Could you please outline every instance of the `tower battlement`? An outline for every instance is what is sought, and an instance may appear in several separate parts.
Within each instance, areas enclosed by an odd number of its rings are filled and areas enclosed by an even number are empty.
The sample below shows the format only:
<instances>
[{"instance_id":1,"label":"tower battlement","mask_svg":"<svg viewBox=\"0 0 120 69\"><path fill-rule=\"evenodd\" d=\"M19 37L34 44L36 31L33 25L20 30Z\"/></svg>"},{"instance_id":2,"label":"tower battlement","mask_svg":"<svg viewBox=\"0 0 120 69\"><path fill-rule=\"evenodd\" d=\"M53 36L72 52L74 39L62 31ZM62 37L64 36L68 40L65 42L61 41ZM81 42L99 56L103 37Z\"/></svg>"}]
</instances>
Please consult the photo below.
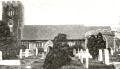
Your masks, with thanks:
<instances>
[{"instance_id":1,"label":"tower battlement","mask_svg":"<svg viewBox=\"0 0 120 69\"><path fill-rule=\"evenodd\" d=\"M2 17L2 21L6 22L6 24L9 20L10 19L14 20L13 21L13 22L18 23L21 25L22 22L23 24L23 11L24 13L23 9L24 9L23 5L21 1L2 1L2 10L3 8Z\"/></svg>"},{"instance_id":2,"label":"tower battlement","mask_svg":"<svg viewBox=\"0 0 120 69\"><path fill-rule=\"evenodd\" d=\"M2 1L2 4L4 7L9 6L15 6L22 5L21 1Z\"/></svg>"}]
</instances>

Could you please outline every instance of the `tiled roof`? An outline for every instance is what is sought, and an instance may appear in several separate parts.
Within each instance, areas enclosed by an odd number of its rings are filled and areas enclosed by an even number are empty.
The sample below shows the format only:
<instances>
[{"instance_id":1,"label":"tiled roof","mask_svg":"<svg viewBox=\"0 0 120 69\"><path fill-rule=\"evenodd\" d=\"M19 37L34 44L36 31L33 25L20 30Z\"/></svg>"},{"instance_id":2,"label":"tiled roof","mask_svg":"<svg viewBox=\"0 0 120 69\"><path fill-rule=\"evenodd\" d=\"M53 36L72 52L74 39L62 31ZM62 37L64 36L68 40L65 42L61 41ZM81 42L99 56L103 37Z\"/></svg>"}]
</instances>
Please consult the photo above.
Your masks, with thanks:
<instances>
[{"instance_id":1,"label":"tiled roof","mask_svg":"<svg viewBox=\"0 0 120 69\"><path fill-rule=\"evenodd\" d=\"M50 40L54 39L54 38L58 33L62 33L67 34L67 38L70 39L83 39L84 37L86 32L92 30L102 29L106 29L111 30L110 26L91 26L77 25L25 25L23 29L22 40Z\"/></svg>"}]
</instances>

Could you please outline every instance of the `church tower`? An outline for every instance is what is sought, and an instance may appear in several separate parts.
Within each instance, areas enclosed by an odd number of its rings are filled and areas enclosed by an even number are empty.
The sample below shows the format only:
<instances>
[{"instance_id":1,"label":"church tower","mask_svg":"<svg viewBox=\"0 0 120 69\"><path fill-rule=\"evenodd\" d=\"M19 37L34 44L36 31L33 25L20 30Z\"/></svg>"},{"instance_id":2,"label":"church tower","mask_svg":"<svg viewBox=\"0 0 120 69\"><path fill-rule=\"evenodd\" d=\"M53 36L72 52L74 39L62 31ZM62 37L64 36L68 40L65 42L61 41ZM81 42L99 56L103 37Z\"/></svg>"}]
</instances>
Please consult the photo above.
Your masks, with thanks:
<instances>
[{"instance_id":1,"label":"church tower","mask_svg":"<svg viewBox=\"0 0 120 69\"><path fill-rule=\"evenodd\" d=\"M19 1L6 1L8 2L3 1L2 3L3 9L2 17L2 21L8 24L9 25L13 25L13 31L11 31L16 33L17 32L19 28L23 27L23 6L21 2Z\"/></svg>"},{"instance_id":2,"label":"church tower","mask_svg":"<svg viewBox=\"0 0 120 69\"><path fill-rule=\"evenodd\" d=\"M23 24L23 6L21 2L19 1L3 1L2 4L2 22L9 27L10 36L7 38L10 38L5 41L9 41L8 48L6 45L6 49L8 50L3 50L6 52L3 52L4 58L12 56L16 56L18 54L19 50L16 50L20 47L21 41L22 30Z\"/></svg>"}]
</instances>

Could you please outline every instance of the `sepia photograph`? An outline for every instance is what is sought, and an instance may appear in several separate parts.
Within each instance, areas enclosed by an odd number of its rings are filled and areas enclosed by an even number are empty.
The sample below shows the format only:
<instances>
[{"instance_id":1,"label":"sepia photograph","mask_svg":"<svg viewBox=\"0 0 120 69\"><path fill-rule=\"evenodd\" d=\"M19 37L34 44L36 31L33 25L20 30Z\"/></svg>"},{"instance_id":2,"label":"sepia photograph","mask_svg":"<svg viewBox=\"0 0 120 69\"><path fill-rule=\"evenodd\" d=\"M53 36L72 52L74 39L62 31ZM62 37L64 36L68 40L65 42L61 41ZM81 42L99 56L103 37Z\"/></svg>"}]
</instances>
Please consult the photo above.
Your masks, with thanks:
<instances>
[{"instance_id":1,"label":"sepia photograph","mask_svg":"<svg viewBox=\"0 0 120 69\"><path fill-rule=\"evenodd\" d=\"M0 69L120 69L120 1L118 0L0 0Z\"/></svg>"}]
</instances>

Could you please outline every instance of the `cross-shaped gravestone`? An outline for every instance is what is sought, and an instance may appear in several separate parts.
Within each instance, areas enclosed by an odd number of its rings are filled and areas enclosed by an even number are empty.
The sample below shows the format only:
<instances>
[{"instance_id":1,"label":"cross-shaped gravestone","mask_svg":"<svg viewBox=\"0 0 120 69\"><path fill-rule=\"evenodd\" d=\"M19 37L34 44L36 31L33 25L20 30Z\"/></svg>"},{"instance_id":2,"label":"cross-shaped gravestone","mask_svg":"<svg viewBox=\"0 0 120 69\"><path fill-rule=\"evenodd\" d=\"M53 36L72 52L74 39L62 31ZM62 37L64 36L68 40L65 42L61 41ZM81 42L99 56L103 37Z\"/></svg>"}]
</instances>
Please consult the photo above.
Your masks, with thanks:
<instances>
[{"instance_id":1,"label":"cross-shaped gravestone","mask_svg":"<svg viewBox=\"0 0 120 69\"><path fill-rule=\"evenodd\" d=\"M83 54L84 56L83 51L81 48L80 53L80 60L83 65Z\"/></svg>"},{"instance_id":2,"label":"cross-shaped gravestone","mask_svg":"<svg viewBox=\"0 0 120 69\"><path fill-rule=\"evenodd\" d=\"M78 51L76 55L78 58L79 60L80 58L80 62L83 63L83 54L84 56L82 48L80 51L78 48Z\"/></svg>"},{"instance_id":3,"label":"cross-shaped gravestone","mask_svg":"<svg viewBox=\"0 0 120 69\"><path fill-rule=\"evenodd\" d=\"M85 66L87 69L88 69L89 65L89 58L93 58L92 57L90 54L88 49L86 49L85 56L85 61L86 59Z\"/></svg>"},{"instance_id":4,"label":"cross-shaped gravestone","mask_svg":"<svg viewBox=\"0 0 120 69\"><path fill-rule=\"evenodd\" d=\"M46 53L42 52L42 55L40 59L45 59L45 54Z\"/></svg>"}]
</instances>

